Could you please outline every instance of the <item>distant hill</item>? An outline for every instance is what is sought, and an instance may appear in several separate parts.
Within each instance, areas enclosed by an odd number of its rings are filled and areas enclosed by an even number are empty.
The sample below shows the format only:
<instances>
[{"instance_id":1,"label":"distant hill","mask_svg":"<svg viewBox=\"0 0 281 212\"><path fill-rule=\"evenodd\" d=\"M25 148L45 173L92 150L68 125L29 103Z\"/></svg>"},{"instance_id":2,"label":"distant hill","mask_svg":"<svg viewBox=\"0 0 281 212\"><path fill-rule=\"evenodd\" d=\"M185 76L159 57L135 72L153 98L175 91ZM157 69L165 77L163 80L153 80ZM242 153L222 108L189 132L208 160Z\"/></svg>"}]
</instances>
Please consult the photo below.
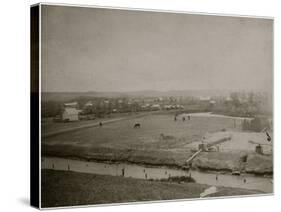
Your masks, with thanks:
<instances>
[{"instance_id":1,"label":"distant hill","mask_svg":"<svg viewBox=\"0 0 281 212\"><path fill-rule=\"evenodd\" d=\"M177 97L181 96L183 97L192 96L196 97L201 96L221 96L228 95L228 94L233 91L227 90L181 90L161 91L149 90L145 90L143 91L121 92L98 92L94 91L88 92L43 92L42 95L42 101L61 101L63 102L71 100L75 98L82 97L98 97L113 98L130 97L134 98L141 97L166 97L170 96Z\"/></svg>"}]
</instances>

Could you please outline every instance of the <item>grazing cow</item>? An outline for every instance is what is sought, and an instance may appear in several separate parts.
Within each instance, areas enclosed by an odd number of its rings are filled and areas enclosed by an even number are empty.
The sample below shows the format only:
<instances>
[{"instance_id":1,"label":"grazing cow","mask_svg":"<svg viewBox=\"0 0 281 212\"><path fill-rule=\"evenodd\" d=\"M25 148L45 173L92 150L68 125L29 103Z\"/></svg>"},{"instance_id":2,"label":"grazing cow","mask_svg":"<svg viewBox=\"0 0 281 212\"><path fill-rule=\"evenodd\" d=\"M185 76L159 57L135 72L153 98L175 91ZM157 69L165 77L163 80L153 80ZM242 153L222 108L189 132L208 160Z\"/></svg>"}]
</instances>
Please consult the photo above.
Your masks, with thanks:
<instances>
[{"instance_id":1,"label":"grazing cow","mask_svg":"<svg viewBox=\"0 0 281 212\"><path fill-rule=\"evenodd\" d=\"M134 128L140 128L141 127L140 123L135 123Z\"/></svg>"}]
</instances>

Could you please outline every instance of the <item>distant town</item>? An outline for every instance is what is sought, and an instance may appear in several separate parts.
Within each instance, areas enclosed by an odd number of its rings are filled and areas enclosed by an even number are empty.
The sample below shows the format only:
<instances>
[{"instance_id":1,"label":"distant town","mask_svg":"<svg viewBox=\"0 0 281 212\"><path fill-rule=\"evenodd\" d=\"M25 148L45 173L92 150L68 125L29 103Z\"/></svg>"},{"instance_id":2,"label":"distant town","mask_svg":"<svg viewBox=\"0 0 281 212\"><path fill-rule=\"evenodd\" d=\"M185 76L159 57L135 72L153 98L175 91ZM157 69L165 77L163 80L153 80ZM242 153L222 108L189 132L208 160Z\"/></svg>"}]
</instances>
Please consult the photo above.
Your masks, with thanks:
<instances>
[{"instance_id":1,"label":"distant town","mask_svg":"<svg viewBox=\"0 0 281 212\"><path fill-rule=\"evenodd\" d=\"M253 117L265 115L269 115L272 112L270 104L271 100L266 93L258 92L232 92L228 95L208 96L161 96L155 97L149 96L131 97L127 96L113 97L98 97L82 94L81 92L80 96L70 94L62 101L58 93L55 98L42 101L42 118L53 118L53 121L58 122L69 122L83 120L92 120L98 118L103 118L112 114L121 113L135 113L147 111L173 111L177 114L183 113L206 112L212 112L218 114L243 117Z\"/></svg>"}]
</instances>

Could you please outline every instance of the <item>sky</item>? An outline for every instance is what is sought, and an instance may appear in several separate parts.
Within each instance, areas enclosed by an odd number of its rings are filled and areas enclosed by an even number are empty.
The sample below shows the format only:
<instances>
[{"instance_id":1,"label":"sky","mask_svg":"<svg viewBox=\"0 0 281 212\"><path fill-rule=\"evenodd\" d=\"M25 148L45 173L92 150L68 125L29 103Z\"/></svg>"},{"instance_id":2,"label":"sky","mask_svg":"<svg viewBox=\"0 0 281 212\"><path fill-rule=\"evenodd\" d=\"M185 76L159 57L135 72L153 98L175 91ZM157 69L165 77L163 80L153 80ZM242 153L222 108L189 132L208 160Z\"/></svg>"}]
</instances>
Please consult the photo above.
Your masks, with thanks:
<instances>
[{"instance_id":1,"label":"sky","mask_svg":"<svg viewBox=\"0 0 281 212\"><path fill-rule=\"evenodd\" d=\"M272 19L213 16L176 13L154 12L110 9L55 6L42 5L42 44L41 59L42 92L76 92L99 91L118 91L122 92L148 90L166 91L173 90L202 90L206 89L227 90L248 90L271 91L273 80L273 23Z\"/></svg>"}]
</instances>

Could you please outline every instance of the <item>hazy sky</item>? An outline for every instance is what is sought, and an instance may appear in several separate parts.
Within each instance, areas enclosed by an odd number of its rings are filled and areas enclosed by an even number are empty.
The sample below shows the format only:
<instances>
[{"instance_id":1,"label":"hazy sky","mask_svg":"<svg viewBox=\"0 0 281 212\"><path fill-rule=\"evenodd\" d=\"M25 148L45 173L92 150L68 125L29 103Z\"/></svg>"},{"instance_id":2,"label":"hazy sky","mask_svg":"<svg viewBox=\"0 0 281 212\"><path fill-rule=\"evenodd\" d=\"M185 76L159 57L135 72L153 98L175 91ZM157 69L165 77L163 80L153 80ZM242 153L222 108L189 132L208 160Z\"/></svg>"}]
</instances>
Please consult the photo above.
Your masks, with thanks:
<instances>
[{"instance_id":1,"label":"hazy sky","mask_svg":"<svg viewBox=\"0 0 281 212\"><path fill-rule=\"evenodd\" d=\"M171 90L202 89L249 89L270 90L272 86L273 55L272 51L272 20L234 17L227 17L150 12L101 9L54 6L43 6L42 11L42 91L106 91Z\"/></svg>"}]
</instances>

